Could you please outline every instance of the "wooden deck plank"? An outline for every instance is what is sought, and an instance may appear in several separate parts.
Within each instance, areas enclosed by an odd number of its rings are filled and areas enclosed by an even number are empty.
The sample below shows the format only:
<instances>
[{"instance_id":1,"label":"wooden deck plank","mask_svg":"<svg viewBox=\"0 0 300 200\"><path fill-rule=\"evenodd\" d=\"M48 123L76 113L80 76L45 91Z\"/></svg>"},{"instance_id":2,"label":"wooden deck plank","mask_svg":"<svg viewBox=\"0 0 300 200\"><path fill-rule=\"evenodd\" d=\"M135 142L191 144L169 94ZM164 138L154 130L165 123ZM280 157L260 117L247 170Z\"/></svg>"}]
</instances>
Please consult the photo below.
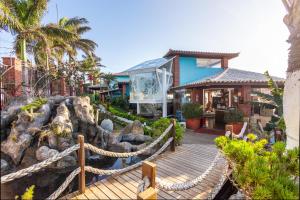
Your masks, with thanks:
<instances>
[{"instance_id":1,"label":"wooden deck plank","mask_svg":"<svg viewBox=\"0 0 300 200\"><path fill-rule=\"evenodd\" d=\"M99 199L103 199L108 200L109 198L109 197L105 195L106 194L102 192L96 185L92 184L90 187L90 189Z\"/></svg>"},{"instance_id":2,"label":"wooden deck plank","mask_svg":"<svg viewBox=\"0 0 300 200\"><path fill-rule=\"evenodd\" d=\"M168 151L159 156L156 160L152 161L157 164L157 176L171 183L182 183L191 180L205 172L212 162L215 157L218 150L216 148L213 144L184 144L181 146L177 147L175 152ZM120 175L107 178L108 179L97 182L86 188L86 193L80 195L73 193L65 197L72 197L82 199L136 199L137 195L137 188L138 184L141 179L141 167L135 169ZM204 180L198 185L190 189L183 191L170 191L158 190L158 199L205 199L209 193L217 183L223 171L223 166L218 163Z\"/></svg>"},{"instance_id":3,"label":"wooden deck plank","mask_svg":"<svg viewBox=\"0 0 300 200\"><path fill-rule=\"evenodd\" d=\"M117 195L108 188L102 183L104 182L100 181L96 183L95 184L98 189L99 189L111 199L120 199Z\"/></svg>"},{"instance_id":4,"label":"wooden deck plank","mask_svg":"<svg viewBox=\"0 0 300 200\"><path fill-rule=\"evenodd\" d=\"M90 187L86 187L85 192L85 196L89 199L97 199L98 197L88 188Z\"/></svg>"}]
</instances>

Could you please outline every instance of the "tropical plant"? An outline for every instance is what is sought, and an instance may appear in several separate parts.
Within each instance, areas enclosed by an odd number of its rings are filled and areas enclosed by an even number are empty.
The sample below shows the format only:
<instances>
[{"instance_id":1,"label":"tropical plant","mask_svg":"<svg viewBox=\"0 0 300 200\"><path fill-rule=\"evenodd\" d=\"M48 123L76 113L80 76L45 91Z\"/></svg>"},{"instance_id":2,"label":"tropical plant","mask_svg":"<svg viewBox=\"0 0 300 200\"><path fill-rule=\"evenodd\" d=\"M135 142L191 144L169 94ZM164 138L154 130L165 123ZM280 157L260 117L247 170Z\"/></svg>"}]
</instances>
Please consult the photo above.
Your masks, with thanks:
<instances>
[{"instance_id":1,"label":"tropical plant","mask_svg":"<svg viewBox=\"0 0 300 200\"><path fill-rule=\"evenodd\" d=\"M33 111L40 108L40 107L46 103L47 103L47 99L43 98L37 98L37 99L30 103L21 107L21 110L24 111Z\"/></svg>"},{"instance_id":2,"label":"tropical plant","mask_svg":"<svg viewBox=\"0 0 300 200\"><path fill-rule=\"evenodd\" d=\"M260 106L266 108L275 110L275 112L273 113L271 121L267 124L266 130L269 131L274 129L277 127L281 129L281 130L285 130L285 128L283 116L283 88L279 88L277 84L269 74L267 70L264 74L268 79L268 85L271 92L271 94L268 94L257 91L253 91L252 93L258 96L261 99L258 101L253 101L252 104Z\"/></svg>"},{"instance_id":3,"label":"tropical plant","mask_svg":"<svg viewBox=\"0 0 300 200\"><path fill-rule=\"evenodd\" d=\"M203 113L203 109L202 105L195 103L187 103L182 106L182 108L183 116L187 119L197 118L201 116Z\"/></svg>"},{"instance_id":4,"label":"tropical plant","mask_svg":"<svg viewBox=\"0 0 300 200\"><path fill-rule=\"evenodd\" d=\"M116 97L112 98L111 103L111 105L118 107L126 111L128 111L129 107L129 102L127 97L119 96L120 97Z\"/></svg>"},{"instance_id":5,"label":"tropical plant","mask_svg":"<svg viewBox=\"0 0 300 200\"><path fill-rule=\"evenodd\" d=\"M32 200L33 198L34 193L35 185L33 185L28 188L26 188L26 192L25 190L24 194L21 195L21 199L24 200ZM19 196L16 196L15 199L19 199Z\"/></svg>"},{"instance_id":6,"label":"tropical plant","mask_svg":"<svg viewBox=\"0 0 300 200\"><path fill-rule=\"evenodd\" d=\"M286 150L284 142L278 142L273 145L271 151L264 149L267 142L265 139L259 140L253 135L248 135L249 141L239 140L236 139L232 140L225 136L221 136L215 139L216 144L225 155L233 171L232 175L233 179L232 182L250 198L255 199L298 199L299 195L299 184L296 179L299 179L299 148L295 148L291 150Z\"/></svg>"},{"instance_id":7,"label":"tropical plant","mask_svg":"<svg viewBox=\"0 0 300 200\"><path fill-rule=\"evenodd\" d=\"M0 8L1 12L0 21L0 28L8 31L15 35L15 44L14 48L18 57L20 57L23 62L22 78L24 83L23 90L24 94L27 94L25 89L28 84L28 78L26 74L25 66L27 62L27 58L26 54L29 44L33 44L40 43L39 47L45 50L47 57L49 52L49 38L59 37L65 40L76 37L74 34L59 27L50 25L45 26L41 25L41 21L46 11L47 7L47 0L21 0L23 1L15 0L0 0Z\"/></svg>"},{"instance_id":8,"label":"tropical plant","mask_svg":"<svg viewBox=\"0 0 300 200\"><path fill-rule=\"evenodd\" d=\"M152 130L150 131L150 135L153 137L158 137L168 128L171 123L171 119L167 118L159 118L161 119L157 120L150 126ZM180 144L182 139L183 139L184 134L184 130L182 126L178 123L177 122L175 128L176 132L175 141L178 146ZM168 136L165 137L164 142L167 140Z\"/></svg>"},{"instance_id":9,"label":"tropical plant","mask_svg":"<svg viewBox=\"0 0 300 200\"><path fill-rule=\"evenodd\" d=\"M227 124L239 122L243 122L243 116L244 118L243 112L237 109L231 109L227 111L224 114L224 120Z\"/></svg>"}]
</instances>

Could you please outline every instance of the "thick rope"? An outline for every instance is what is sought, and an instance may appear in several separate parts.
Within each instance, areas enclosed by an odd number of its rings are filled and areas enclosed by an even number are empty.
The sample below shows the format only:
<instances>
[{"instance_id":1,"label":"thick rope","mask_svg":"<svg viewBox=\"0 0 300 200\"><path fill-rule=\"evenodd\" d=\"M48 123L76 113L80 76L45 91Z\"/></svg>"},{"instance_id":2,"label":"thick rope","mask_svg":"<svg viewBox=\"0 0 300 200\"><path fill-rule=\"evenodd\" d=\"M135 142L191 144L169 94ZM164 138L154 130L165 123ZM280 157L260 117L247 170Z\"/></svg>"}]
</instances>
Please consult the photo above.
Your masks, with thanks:
<instances>
[{"instance_id":1,"label":"thick rope","mask_svg":"<svg viewBox=\"0 0 300 200\"><path fill-rule=\"evenodd\" d=\"M145 152L149 150L159 143L169 132L173 126L173 124L170 124L168 128L154 141L150 144L144 148L138 151L125 153L121 153L108 151L104 150L87 143L84 143L84 147L87 149L91 150L93 152L104 156L113 157L125 158L133 156L136 156Z\"/></svg>"},{"instance_id":2,"label":"thick rope","mask_svg":"<svg viewBox=\"0 0 300 200\"><path fill-rule=\"evenodd\" d=\"M215 165L216 165L219 158L219 151L213 161L209 167L204 173L192 180L181 183L173 183L167 182L163 180L158 177L156 177L156 186L161 189L163 189L169 191L180 191L189 189L199 184L211 171Z\"/></svg>"},{"instance_id":3,"label":"thick rope","mask_svg":"<svg viewBox=\"0 0 300 200\"><path fill-rule=\"evenodd\" d=\"M79 149L79 144L77 144L61 152L56 154L52 157L45 160L41 162L24 169L18 171L1 177L1 184L11 181L15 179L20 178L34 172L38 171L43 168L53 163L75 151Z\"/></svg>"},{"instance_id":4,"label":"thick rope","mask_svg":"<svg viewBox=\"0 0 300 200\"><path fill-rule=\"evenodd\" d=\"M227 179L227 175L229 166L227 160L225 160L224 169L222 176L219 181L218 183L212 190L208 196L208 200L210 200L214 199L216 195L220 190L224 184Z\"/></svg>"},{"instance_id":5,"label":"thick rope","mask_svg":"<svg viewBox=\"0 0 300 200\"><path fill-rule=\"evenodd\" d=\"M123 173L131 170L142 165L142 161L139 162L137 163L129 166L125 168L119 169L110 170L106 170L94 168L90 166L86 166L84 170L95 174L102 175L114 175ZM166 149L173 139L174 138L169 138L168 140L156 153L144 160L143 161L149 161L154 159L155 158Z\"/></svg>"},{"instance_id":6,"label":"thick rope","mask_svg":"<svg viewBox=\"0 0 300 200\"><path fill-rule=\"evenodd\" d=\"M52 199L50 200L54 199L57 199L60 194L62 193L75 177L78 173L79 174L81 169L80 168L80 167L76 169L70 174L59 188L46 199L50 199L48 200Z\"/></svg>"}]
</instances>

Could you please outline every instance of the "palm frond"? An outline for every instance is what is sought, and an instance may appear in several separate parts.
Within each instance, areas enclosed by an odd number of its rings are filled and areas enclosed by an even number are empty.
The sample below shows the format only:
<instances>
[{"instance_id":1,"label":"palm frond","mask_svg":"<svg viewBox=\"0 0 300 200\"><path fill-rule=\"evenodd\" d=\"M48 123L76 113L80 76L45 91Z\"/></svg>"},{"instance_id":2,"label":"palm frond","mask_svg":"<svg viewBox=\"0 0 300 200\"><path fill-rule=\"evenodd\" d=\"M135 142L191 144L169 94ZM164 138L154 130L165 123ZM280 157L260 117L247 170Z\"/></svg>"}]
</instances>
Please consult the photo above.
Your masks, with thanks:
<instances>
[{"instance_id":1,"label":"palm frond","mask_svg":"<svg viewBox=\"0 0 300 200\"><path fill-rule=\"evenodd\" d=\"M88 20L85 18L74 17L69 19L65 22L65 25L66 27L71 26L77 26L81 25L88 24Z\"/></svg>"},{"instance_id":2,"label":"palm frond","mask_svg":"<svg viewBox=\"0 0 300 200\"><path fill-rule=\"evenodd\" d=\"M31 22L30 23L30 24L35 25L39 24L46 11L48 2L47 0L29 0L27 1L28 5L28 8L26 14L24 18L28 20L27 21Z\"/></svg>"},{"instance_id":3,"label":"palm frond","mask_svg":"<svg viewBox=\"0 0 300 200\"><path fill-rule=\"evenodd\" d=\"M274 101L274 96L273 96L269 94L264 93L257 91L253 91L252 94L254 94L263 99L267 101Z\"/></svg>"},{"instance_id":4,"label":"palm frond","mask_svg":"<svg viewBox=\"0 0 300 200\"><path fill-rule=\"evenodd\" d=\"M77 34L81 35L86 32L90 31L92 29L88 26L80 26L82 27L78 27L76 31L77 33Z\"/></svg>"},{"instance_id":5,"label":"palm frond","mask_svg":"<svg viewBox=\"0 0 300 200\"><path fill-rule=\"evenodd\" d=\"M48 25L41 27L42 32L49 37L53 37L53 38L57 37L67 41L73 40L77 38L77 36L76 34L69 31L63 28L59 27L56 25L52 24L48 24Z\"/></svg>"},{"instance_id":6,"label":"palm frond","mask_svg":"<svg viewBox=\"0 0 300 200\"><path fill-rule=\"evenodd\" d=\"M22 29L23 31L23 26L15 15L14 12L14 6L12 2L10 1L5 1L1 0L0 3L0 28L3 29L8 29L11 33L20 32Z\"/></svg>"}]
</instances>

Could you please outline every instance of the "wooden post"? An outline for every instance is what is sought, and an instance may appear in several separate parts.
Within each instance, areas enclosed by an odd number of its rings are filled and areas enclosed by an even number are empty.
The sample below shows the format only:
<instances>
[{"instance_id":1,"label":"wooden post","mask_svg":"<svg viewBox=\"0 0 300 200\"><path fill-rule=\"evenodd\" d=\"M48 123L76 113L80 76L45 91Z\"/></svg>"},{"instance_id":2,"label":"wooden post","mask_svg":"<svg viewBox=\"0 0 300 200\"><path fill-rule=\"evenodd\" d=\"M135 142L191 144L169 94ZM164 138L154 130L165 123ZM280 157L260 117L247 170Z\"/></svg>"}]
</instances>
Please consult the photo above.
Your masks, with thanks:
<instances>
[{"instance_id":1,"label":"wooden post","mask_svg":"<svg viewBox=\"0 0 300 200\"><path fill-rule=\"evenodd\" d=\"M99 110L97 109L96 109L95 122L96 125L98 125L99 114Z\"/></svg>"},{"instance_id":2,"label":"wooden post","mask_svg":"<svg viewBox=\"0 0 300 200\"><path fill-rule=\"evenodd\" d=\"M78 142L80 145L80 147L78 151L79 160L78 158L79 165L81 169L80 173L79 174L79 191L81 194L85 192L85 168L84 170L85 164L85 158L84 141L84 136L82 135L78 135Z\"/></svg>"},{"instance_id":3,"label":"wooden post","mask_svg":"<svg viewBox=\"0 0 300 200\"><path fill-rule=\"evenodd\" d=\"M172 134L170 135L174 138L173 139L171 143L171 151L174 152L175 150L175 146L176 142L175 144L176 130L176 120L175 119L171 119L171 121L173 125L172 130Z\"/></svg>"},{"instance_id":4,"label":"wooden post","mask_svg":"<svg viewBox=\"0 0 300 200\"><path fill-rule=\"evenodd\" d=\"M138 200L154 199L156 200L157 198L157 193L155 189L155 185L156 169L156 164L146 161L144 161L142 165L142 179L146 176L149 178L150 184L149 188L148 188L144 191L138 194L137 197Z\"/></svg>"}]
</instances>

